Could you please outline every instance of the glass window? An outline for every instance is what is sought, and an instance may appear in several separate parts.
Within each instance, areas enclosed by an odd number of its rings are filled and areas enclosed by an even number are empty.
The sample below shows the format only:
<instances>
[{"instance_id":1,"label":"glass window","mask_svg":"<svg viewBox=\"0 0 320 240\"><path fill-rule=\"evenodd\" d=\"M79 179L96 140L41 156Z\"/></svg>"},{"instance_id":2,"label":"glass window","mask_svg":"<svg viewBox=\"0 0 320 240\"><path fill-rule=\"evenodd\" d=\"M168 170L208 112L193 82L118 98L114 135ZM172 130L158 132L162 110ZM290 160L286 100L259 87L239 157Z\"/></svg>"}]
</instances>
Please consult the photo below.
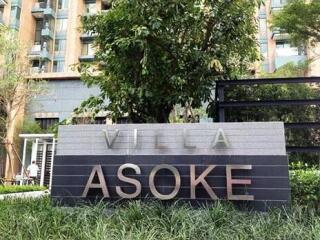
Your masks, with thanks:
<instances>
[{"instance_id":1,"label":"glass window","mask_svg":"<svg viewBox=\"0 0 320 240\"><path fill-rule=\"evenodd\" d=\"M60 123L59 122L59 118L36 118L35 121L40 125L41 129L47 130L48 129L56 124Z\"/></svg>"},{"instance_id":2,"label":"glass window","mask_svg":"<svg viewBox=\"0 0 320 240\"><path fill-rule=\"evenodd\" d=\"M64 55L66 47L66 40L64 39L57 39L55 42L55 55Z\"/></svg>"},{"instance_id":3,"label":"glass window","mask_svg":"<svg viewBox=\"0 0 320 240\"><path fill-rule=\"evenodd\" d=\"M87 56L88 55L93 56L95 54L95 50L93 46L93 43L84 43L83 45L82 43L82 48L81 55Z\"/></svg>"},{"instance_id":4,"label":"glass window","mask_svg":"<svg viewBox=\"0 0 320 240\"><path fill-rule=\"evenodd\" d=\"M277 41L276 44L276 55L279 56L292 56L305 55L305 49L303 48L299 48L291 46L289 42L287 41Z\"/></svg>"},{"instance_id":5,"label":"glass window","mask_svg":"<svg viewBox=\"0 0 320 240\"><path fill-rule=\"evenodd\" d=\"M259 19L259 23L260 37L264 39L268 38L267 37L267 20L265 19Z\"/></svg>"},{"instance_id":6,"label":"glass window","mask_svg":"<svg viewBox=\"0 0 320 240\"><path fill-rule=\"evenodd\" d=\"M20 19L21 11L20 7L17 7L15 6L11 8L11 13L10 17L11 15L10 20L11 24L18 28L20 24Z\"/></svg>"},{"instance_id":7,"label":"glass window","mask_svg":"<svg viewBox=\"0 0 320 240\"><path fill-rule=\"evenodd\" d=\"M58 0L58 10L68 9L68 0Z\"/></svg>"},{"instance_id":8,"label":"glass window","mask_svg":"<svg viewBox=\"0 0 320 240\"><path fill-rule=\"evenodd\" d=\"M267 59L268 57L268 44L266 43L260 43L260 49L262 56L263 54L264 59Z\"/></svg>"},{"instance_id":9,"label":"glass window","mask_svg":"<svg viewBox=\"0 0 320 240\"><path fill-rule=\"evenodd\" d=\"M4 9L5 8L0 6L0 19L4 18L3 17Z\"/></svg>"},{"instance_id":10,"label":"glass window","mask_svg":"<svg viewBox=\"0 0 320 240\"><path fill-rule=\"evenodd\" d=\"M53 64L53 72L63 72L64 70L64 63L66 62L62 61L54 61Z\"/></svg>"},{"instance_id":11,"label":"glass window","mask_svg":"<svg viewBox=\"0 0 320 240\"><path fill-rule=\"evenodd\" d=\"M67 27L68 19L57 19L57 32L63 32L67 31Z\"/></svg>"},{"instance_id":12,"label":"glass window","mask_svg":"<svg viewBox=\"0 0 320 240\"><path fill-rule=\"evenodd\" d=\"M86 3L85 6L85 13L88 14L92 14L96 13L96 3Z\"/></svg>"},{"instance_id":13,"label":"glass window","mask_svg":"<svg viewBox=\"0 0 320 240\"><path fill-rule=\"evenodd\" d=\"M37 20L36 23L35 38L35 43L40 44L41 40L42 23L42 20Z\"/></svg>"}]
</instances>

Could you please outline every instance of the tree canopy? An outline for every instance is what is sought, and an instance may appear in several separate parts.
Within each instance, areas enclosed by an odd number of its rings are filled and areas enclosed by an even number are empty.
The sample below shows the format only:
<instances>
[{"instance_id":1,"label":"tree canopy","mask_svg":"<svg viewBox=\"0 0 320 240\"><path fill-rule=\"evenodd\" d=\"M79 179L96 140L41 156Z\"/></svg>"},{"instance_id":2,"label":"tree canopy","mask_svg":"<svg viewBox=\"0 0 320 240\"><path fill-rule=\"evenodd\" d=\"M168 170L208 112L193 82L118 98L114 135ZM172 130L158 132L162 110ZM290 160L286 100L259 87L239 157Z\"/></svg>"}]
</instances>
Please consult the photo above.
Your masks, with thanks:
<instances>
[{"instance_id":1,"label":"tree canopy","mask_svg":"<svg viewBox=\"0 0 320 240\"><path fill-rule=\"evenodd\" d=\"M292 41L297 45L305 45L309 40L311 44L313 44L320 41L320 0L313 0L309 1L301 0L289 0L287 5L284 6L283 10L273 16L272 25L280 29L284 32L289 33Z\"/></svg>"},{"instance_id":2,"label":"tree canopy","mask_svg":"<svg viewBox=\"0 0 320 240\"><path fill-rule=\"evenodd\" d=\"M183 106L199 107L204 102L212 102L212 95L215 85L215 80L225 78L232 78L247 71L253 62L259 59L256 40L257 26L255 15L256 10L261 0L156 0L114 0L112 9L105 13L83 18L83 31L97 35L94 42L97 49L95 64L99 64L99 73L93 75L89 65L81 65L82 78L87 85L98 85L101 90L101 95L97 97L92 97L83 103L78 111L92 110L97 111L111 111L113 119L127 114L130 122L168 122L170 112L177 103Z\"/></svg>"}]
</instances>

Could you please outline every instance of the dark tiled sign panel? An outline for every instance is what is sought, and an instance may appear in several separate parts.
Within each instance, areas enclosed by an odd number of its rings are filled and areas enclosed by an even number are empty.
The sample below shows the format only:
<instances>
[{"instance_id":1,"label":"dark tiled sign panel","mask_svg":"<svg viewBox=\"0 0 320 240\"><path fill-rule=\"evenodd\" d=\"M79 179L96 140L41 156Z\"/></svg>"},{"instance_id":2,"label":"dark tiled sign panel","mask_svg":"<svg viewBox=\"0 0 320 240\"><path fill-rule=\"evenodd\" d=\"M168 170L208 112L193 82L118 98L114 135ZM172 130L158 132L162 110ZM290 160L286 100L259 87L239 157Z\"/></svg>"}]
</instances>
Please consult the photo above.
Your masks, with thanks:
<instances>
[{"instance_id":1,"label":"dark tiled sign panel","mask_svg":"<svg viewBox=\"0 0 320 240\"><path fill-rule=\"evenodd\" d=\"M164 124L92 125L60 126L59 131L58 148L54 163L53 174L52 196L54 200L66 205L72 205L85 201L96 201L102 199L107 202L116 202L127 201L131 199L160 199L165 202L183 201L196 205L213 202L218 199L231 201L242 207L259 210L290 205L290 190L288 172L288 162L285 150L284 129L283 124L279 122L270 122L266 123L223 123L201 124Z\"/></svg>"}]
</instances>

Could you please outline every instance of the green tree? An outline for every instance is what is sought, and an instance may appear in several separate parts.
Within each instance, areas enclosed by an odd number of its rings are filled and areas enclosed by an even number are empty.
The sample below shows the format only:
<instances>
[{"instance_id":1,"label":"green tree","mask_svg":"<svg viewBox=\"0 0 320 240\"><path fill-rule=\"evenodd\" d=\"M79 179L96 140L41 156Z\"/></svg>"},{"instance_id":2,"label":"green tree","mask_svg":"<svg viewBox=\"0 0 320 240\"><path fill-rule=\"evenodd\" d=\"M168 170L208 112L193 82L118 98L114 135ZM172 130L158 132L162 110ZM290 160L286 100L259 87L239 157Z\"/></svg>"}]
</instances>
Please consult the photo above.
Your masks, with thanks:
<instances>
[{"instance_id":1,"label":"green tree","mask_svg":"<svg viewBox=\"0 0 320 240\"><path fill-rule=\"evenodd\" d=\"M316 43L320 41L320 0L313 0L309 1L303 0L289 0L287 5L284 6L283 10L273 16L272 25L277 28L284 32L289 33L292 41L294 43L297 45L305 45L309 42L312 44Z\"/></svg>"},{"instance_id":2,"label":"green tree","mask_svg":"<svg viewBox=\"0 0 320 240\"><path fill-rule=\"evenodd\" d=\"M99 73L93 73L90 65L81 65L82 78L87 85L98 85L101 90L101 95L97 97L92 97L85 101L77 111L110 111L114 118L127 115L130 122L168 122L170 113L177 104L194 108L200 107L203 102L213 102L212 95L215 85L215 80L223 78L231 78L246 71L250 65L258 59L256 37L257 27L255 17L256 9L262 0L173 0L114 0L112 9L107 12L92 16L83 18L83 30L97 35L95 42L97 50L95 64L99 63Z\"/></svg>"},{"instance_id":3,"label":"green tree","mask_svg":"<svg viewBox=\"0 0 320 240\"><path fill-rule=\"evenodd\" d=\"M20 166L19 157L17 152L18 148L15 145L15 138L22 124L23 115L24 111L24 107L29 98L40 91L40 85L31 80L27 80L26 76L28 72L28 61L23 54L25 52L19 41L16 31L13 30L1 24L0 25L0 128L0 144L4 147L6 152L5 177L9 178L13 178L17 172Z\"/></svg>"}]
</instances>

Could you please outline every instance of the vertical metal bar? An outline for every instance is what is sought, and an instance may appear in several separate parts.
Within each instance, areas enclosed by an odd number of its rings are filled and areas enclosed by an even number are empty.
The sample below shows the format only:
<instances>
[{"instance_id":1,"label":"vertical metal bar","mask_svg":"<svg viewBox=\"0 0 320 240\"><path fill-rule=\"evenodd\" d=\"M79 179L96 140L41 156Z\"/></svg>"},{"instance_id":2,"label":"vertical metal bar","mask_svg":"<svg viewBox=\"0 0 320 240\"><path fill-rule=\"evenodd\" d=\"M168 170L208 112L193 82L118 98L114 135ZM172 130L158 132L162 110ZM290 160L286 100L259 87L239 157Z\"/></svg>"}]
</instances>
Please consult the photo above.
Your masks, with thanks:
<instances>
[{"instance_id":1,"label":"vertical metal bar","mask_svg":"<svg viewBox=\"0 0 320 240\"><path fill-rule=\"evenodd\" d=\"M53 167L54 160L55 150L55 144L56 140L57 139L53 138L52 149L51 163L50 170L50 177L49 186L49 190L51 190L52 184Z\"/></svg>"},{"instance_id":2,"label":"vertical metal bar","mask_svg":"<svg viewBox=\"0 0 320 240\"><path fill-rule=\"evenodd\" d=\"M43 186L44 184L45 167L46 156L47 142L44 142L43 145L43 153L42 158L41 175L40 186Z\"/></svg>"},{"instance_id":3,"label":"vertical metal bar","mask_svg":"<svg viewBox=\"0 0 320 240\"><path fill-rule=\"evenodd\" d=\"M225 89L224 86L219 86L218 84L218 92L217 90L218 96L218 103L223 103L225 99L224 92ZM225 111L224 107L220 107L220 104L218 104L218 116L219 122L225 122Z\"/></svg>"}]
</instances>

